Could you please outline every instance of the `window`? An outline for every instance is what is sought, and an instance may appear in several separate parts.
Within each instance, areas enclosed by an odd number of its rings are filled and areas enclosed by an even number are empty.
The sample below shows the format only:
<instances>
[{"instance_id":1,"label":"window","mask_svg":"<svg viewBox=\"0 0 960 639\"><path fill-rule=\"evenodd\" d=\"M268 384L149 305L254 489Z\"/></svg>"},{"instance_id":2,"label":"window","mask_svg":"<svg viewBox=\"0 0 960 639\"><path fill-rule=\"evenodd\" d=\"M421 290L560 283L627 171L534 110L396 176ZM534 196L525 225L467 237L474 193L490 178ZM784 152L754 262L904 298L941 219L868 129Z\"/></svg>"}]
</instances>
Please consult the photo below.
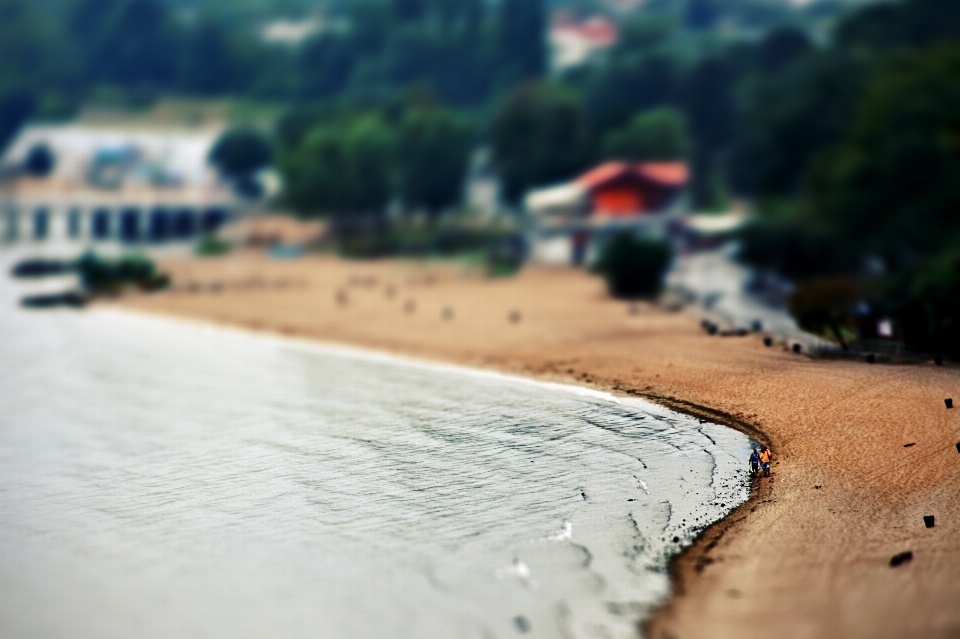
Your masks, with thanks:
<instances>
[{"instance_id":1,"label":"window","mask_svg":"<svg viewBox=\"0 0 960 639\"><path fill-rule=\"evenodd\" d=\"M104 209L100 209L94 212L92 220L92 234L95 240L105 240L110 238L110 214L108 210Z\"/></svg>"},{"instance_id":2,"label":"window","mask_svg":"<svg viewBox=\"0 0 960 639\"><path fill-rule=\"evenodd\" d=\"M72 209L68 215L68 233L69 237L75 239L80 237L81 231L81 211L78 209Z\"/></svg>"},{"instance_id":3,"label":"window","mask_svg":"<svg viewBox=\"0 0 960 639\"><path fill-rule=\"evenodd\" d=\"M132 243L140 240L140 217L138 209L124 209L120 216L120 238L122 242Z\"/></svg>"},{"instance_id":4,"label":"window","mask_svg":"<svg viewBox=\"0 0 960 639\"><path fill-rule=\"evenodd\" d=\"M188 239L194 236L196 232L195 212L191 209L181 209L176 214L174 218L174 223L173 236L179 239Z\"/></svg>"},{"instance_id":5,"label":"window","mask_svg":"<svg viewBox=\"0 0 960 639\"><path fill-rule=\"evenodd\" d=\"M44 240L48 237L49 231L49 212L45 209L39 209L34 213L33 226L33 231L34 239L40 241Z\"/></svg>"},{"instance_id":6,"label":"window","mask_svg":"<svg viewBox=\"0 0 960 639\"><path fill-rule=\"evenodd\" d=\"M149 239L153 242L162 242L169 238L170 230L170 214L165 208L156 208L150 213L148 232Z\"/></svg>"},{"instance_id":7,"label":"window","mask_svg":"<svg viewBox=\"0 0 960 639\"><path fill-rule=\"evenodd\" d=\"M220 208L211 208L204 211L201 222L202 232L206 234L215 232L226 222L228 215L227 210Z\"/></svg>"}]
</instances>

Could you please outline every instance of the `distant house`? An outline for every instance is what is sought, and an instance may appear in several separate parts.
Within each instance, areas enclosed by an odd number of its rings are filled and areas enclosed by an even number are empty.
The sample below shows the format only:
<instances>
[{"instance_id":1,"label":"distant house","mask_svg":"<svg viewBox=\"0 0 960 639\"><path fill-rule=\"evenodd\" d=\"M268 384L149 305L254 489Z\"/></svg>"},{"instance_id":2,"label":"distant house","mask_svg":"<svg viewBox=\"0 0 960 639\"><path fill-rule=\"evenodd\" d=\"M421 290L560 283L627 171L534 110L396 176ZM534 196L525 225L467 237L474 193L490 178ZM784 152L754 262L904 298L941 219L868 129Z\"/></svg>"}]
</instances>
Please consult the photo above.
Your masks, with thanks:
<instances>
[{"instance_id":1,"label":"distant house","mask_svg":"<svg viewBox=\"0 0 960 639\"><path fill-rule=\"evenodd\" d=\"M586 62L592 57L615 44L618 38L617 25L605 17L597 16L582 20L575 17L571 12L560 10L553 15L549 33L549 40L551 52L551 67L554 72L558 73Z\"/></svg>"},{"instance_id":2,"label":"distant house","mask_svg":"<svg viewBox=\"0 0 960 639\"><path fill-rule=\"evenodd\" d=\"M549 263L584 263L591 240L625 228L644 229L651 233L662 232L664 225L670 217L667 213L676 202L689 177L688 166L683 162L649 163L610 162L598 166L570 182L529 192L524 199L525 209L533 222L535 238L532 243L534 259Z\"/></svg>"},{"instance_id":3,"label":"distant house","mask_svg":"<svg viewBox=\"0 0 960 639\"><path fill-rule=\"evenodd\" d=\"M188 242L205 233L213 232L238 213L242 203L207 161L209 151L223 130L221 126L199 128L179 127L128 127L119 124L28 125L16 138L0 162L0 246L25 245L62 248L67 253L88 247ZM51 150L54 168L49 175L37 176L22 170L25 158L39 146Z\"/></svg>"}]
</instances>

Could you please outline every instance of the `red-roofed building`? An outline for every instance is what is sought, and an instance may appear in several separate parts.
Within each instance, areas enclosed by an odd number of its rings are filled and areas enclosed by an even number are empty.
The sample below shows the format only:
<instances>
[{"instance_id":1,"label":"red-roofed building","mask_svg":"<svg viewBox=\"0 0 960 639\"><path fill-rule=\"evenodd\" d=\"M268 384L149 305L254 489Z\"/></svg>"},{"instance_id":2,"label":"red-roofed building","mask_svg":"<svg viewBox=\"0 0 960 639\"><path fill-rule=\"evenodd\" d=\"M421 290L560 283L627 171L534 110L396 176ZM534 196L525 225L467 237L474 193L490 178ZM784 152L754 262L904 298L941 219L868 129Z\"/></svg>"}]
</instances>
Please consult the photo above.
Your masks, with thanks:
<instances>
[{"instance_id":1,"label":"red-roofed building","mask_svg":"<svg viewBox=\"0 0 960 639\"><path fill-rule=\"evenodd\" d=\"M663 209L670 203L689 178L686 164L681 162L632 164L621 162L610 162L599 166L576 179L576 183L582 186L589 194L592 216L617 217L632 216Z\"/></svg>"},{"instance_id":2,"label":"red-roofed building","mask_svg":"<svg viewBox=\"0 0 960 639\"><path fill-rule=\"evenodd\" d=\"M682 162L644 163L608 162L594 168L568 183L529 192L525 199L526 209L537 222L541 237L558 246L566 241L573 263L583 263L592 236L625 228L645 228L652 232L665 224L669 215L663 215L676 200L689 178L688 166ZM556 248L555 253L559 255L568 249ZM557 259L544 259L543 261L560 261Z\"/></svg>"}]
</instances>

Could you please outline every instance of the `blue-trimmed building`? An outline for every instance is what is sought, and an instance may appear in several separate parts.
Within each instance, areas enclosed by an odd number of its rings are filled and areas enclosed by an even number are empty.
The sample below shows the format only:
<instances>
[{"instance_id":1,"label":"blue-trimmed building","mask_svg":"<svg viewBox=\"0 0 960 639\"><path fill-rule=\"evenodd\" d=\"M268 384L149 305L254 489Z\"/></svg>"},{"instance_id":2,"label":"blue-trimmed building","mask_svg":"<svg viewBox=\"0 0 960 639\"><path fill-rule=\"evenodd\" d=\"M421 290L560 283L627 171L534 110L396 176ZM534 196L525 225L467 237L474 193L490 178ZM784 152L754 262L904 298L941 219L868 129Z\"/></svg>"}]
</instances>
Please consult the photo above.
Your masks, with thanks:
<instances>
[{"instance_id":1,"label":"blue-trimmed building","mask_svg":"<svg viewBox=\"0 0 960 639\"><path fill-rule=\"evenodd\" d=\"M26 127L10 146L0 162L0 245L42 244L85 249L105 245L145 247L190 242L217 229L240 213L243 202L207 161L210 149L222 132L222 127L188 128L127 128L105 125L73 124L69 125L39 125ZM53 161L51 170L46 176L31 172L29 158L40 149L48 150Z\"/></svg>"}]
</instances>

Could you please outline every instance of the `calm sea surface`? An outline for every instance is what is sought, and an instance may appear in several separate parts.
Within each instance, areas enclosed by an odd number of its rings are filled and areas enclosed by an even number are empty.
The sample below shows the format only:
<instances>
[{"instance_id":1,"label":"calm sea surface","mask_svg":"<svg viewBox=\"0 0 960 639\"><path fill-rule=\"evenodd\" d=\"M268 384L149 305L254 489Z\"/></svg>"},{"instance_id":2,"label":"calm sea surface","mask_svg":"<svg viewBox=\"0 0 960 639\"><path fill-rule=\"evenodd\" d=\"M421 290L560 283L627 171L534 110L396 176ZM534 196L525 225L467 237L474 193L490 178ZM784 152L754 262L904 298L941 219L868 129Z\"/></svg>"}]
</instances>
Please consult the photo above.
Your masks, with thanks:
<instances>
[{"instance_id":1,"label":"calm sea surface","mask_svg":"<svg viewBox=\"0 0 960 639\"><path fill-rule=\"evenodd\" d=\"M1 282L0 295L0 636L5 638L314 637L327 638L632 637L638 620L669 591L665 567L670 554L749 496L745 465L750 440L734 431L678 415L638 400L614 400L599 393L198 325L107 311L21 311L8 282Z\"/></svg>"}]
</instances>

